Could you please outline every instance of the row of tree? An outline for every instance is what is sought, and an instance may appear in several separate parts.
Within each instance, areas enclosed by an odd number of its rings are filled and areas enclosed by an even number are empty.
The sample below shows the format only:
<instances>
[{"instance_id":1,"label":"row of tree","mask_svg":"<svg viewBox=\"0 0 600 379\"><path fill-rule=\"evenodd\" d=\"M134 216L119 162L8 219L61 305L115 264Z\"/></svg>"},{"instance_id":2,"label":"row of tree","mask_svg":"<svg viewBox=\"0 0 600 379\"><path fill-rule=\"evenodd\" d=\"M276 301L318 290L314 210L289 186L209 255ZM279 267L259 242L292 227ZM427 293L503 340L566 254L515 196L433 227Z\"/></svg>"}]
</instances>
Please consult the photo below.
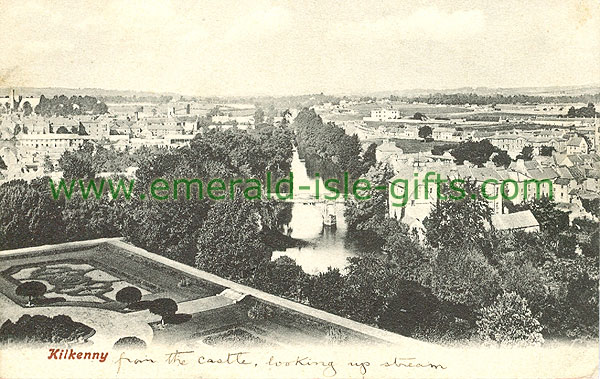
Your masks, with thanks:
<instances>
[{"instance_id":1,"label":"row of tree","mask_svg":"<svg viewBox=\"0 0 600 379\"><path fill-rule=\"evenodd\" d=\"M508 95L499 94L489 95L482 95L474 93L459 93L447 94L437 93L422 96L418 96L410 98L403 98L395 97L394 99L412 102L418 102L432 104L463 105L468 104L485 105L508 104L526 104L549 103L575 103L596 102L600 101L600 93L592 95L576 95L572 96L568 95L554 96L526 95L522 94Z\"/></svg>"},{"instance_id":2,"label":"row of tree","mask_svg":"<svg viewBox=\"0 0 600 379\"><path fill-rule=\"evenodd\" d=\"M375 145L371 145L363 154L361 143L357 135L348 136L344 130L332 123L324 123L320 116L312 109L303 108L299 113L292 124L295 134L300 157L304 158L309 175L320 174L324 177L339 178L347 172L350 178L358 178L369 170L375 163Z\"/></svg>"},{"instance_id":3,"label":"row of tree","mask_svg":"<svg viewBox=\"0 0 600 379\"><path fill-rule=\"evenodd\" d=\"M91 96L76 96L68 97L64 95L56 96L47 99L43 94L38 104L34 109L36 114L47 117L52 116L59 116L82 115L90 114L95 115L108 113L108 109L107 105L96 98Z\"/></svg>"},{"instance_id":4,"label":"row of tree","mask_svg":"<svg viewBox=\"0 0 600 379\"><path fill-rule=\"evenodd\" d=\"M585 107L575 108L574 106L570 107L567 113L566 117L571 118L591 118L595 117L599 115L598 112L595 111L595 107L593 103L587 103L589 104Z\"/></svg>"},{"instance_id":5,"label":"row of tree","mask_svg":"<svg viewBox=\"0 0 600 379\"><path fill-rule=\"evenodd\" d=\"M464 141L457 144L451 144L435 145L432 149L432 155L442 155L448 150L457 164L461 165L467 161L481 168L487 162L491 160L497 167L508 167L513 161L506 150L501 149L491 144L489 140L485 139L480 141ZM523 147L521 151L516 157L517 160L522 159L526 161L532 160L534 156L534 147L529 145ZM552 146L540 146L540 156L551 156L556 149Z\"/></svg>"},{"instance_id":6,"label":"row of tree","mask_svg":"<svg viewBox=\"0 0 600 379\"><path fill-rule=\"evenodd\" d=\"M59 161L65 179L94 179L99 172L121 172L128 166L138 166L134 191L130 200L113 199L106 193L99 200L92 196L85 201L80 195L78 185L70 200L52 198L48 178L41 178L28 183L22 180L9 181L0 187L0 248L5 249L111 236L124 236L136 245L178 261L216 272L221 261L224 270L218 273L229 278L241 278L256 266L253 262L270 258L272 250L289 241L277 232L279 226L289 221L290 204L244 200L238 191L235 200L214 201L195 196L196 187L191 185L192 197L185 200L185 184L179 187L182 195L179 200L143 201L139 195L148 192L149 185L156 178L171 180L185 178L199 178L206 184L210 179L259 178L265 183L264 174L271 171L273 181L289 174L291 160L293 135L288 129L271 127L250 133L237 130L213 131L197 136L188 147L177 149L142 149L130 154L87 144L79 150L65 153Z\"/></svg>"}]
</instances>

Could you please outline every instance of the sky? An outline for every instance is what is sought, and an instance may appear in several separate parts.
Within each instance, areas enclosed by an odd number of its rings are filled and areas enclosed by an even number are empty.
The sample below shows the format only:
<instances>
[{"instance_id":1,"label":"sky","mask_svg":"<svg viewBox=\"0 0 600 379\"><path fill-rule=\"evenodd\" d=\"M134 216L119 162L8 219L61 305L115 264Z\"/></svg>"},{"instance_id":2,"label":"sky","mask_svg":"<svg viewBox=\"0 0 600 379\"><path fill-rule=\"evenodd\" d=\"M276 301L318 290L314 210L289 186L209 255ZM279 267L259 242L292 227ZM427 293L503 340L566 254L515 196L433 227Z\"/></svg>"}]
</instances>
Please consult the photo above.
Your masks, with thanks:
<instances>
[{"instance_id":1,"label":"sky","mask_svg":"<svg viewBox=\"0 0 600 379\"><path fill-rule=\"evenodd\" d=\"M270 1L258 0L172 1L0 0L0 86L95 88L169 92L200 96L223 95L288 95L314 93L342 94L422 88L442 89L467 86L512 87L596 84L600 82L600 1L594 0L408 1L330 1L318 0Z\"/></svg>"}]
</instances>

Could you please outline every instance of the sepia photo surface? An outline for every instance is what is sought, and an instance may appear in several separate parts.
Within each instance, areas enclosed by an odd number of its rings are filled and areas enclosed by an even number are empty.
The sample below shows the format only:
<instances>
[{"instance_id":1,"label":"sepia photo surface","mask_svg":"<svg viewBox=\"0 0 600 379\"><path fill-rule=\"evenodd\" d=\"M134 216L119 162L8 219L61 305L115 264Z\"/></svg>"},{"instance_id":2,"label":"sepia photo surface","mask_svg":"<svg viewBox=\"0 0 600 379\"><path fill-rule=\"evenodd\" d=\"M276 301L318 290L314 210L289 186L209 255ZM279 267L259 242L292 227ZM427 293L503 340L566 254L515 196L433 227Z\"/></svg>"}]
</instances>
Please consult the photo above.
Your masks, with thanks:
<instances>
[{"instance_id":1,"label":"sepia photo surface","mask_svg":"<svg viewBox=\"0 0 600 379\"><path fill-rule=\"evenodd\" d=\"M94 1L0 1L0 378L569 378L598 377L600 206L600 6L597 0L526 1L191 1Z\"/></svg>"}]
</instances>

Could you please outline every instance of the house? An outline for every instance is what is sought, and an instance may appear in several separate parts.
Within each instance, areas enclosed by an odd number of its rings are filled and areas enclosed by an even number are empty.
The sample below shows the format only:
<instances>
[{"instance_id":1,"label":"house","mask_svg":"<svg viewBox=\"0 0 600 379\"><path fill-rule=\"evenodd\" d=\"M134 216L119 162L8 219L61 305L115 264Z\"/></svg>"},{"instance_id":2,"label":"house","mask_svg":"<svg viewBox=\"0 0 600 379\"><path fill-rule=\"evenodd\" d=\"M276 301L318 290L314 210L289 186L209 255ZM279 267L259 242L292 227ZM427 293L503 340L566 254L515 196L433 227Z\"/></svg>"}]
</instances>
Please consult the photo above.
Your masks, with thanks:
<instances>
[{"instance_id":1,"label":"house","mask_svg":"<svg viewBox=\"0 0 600 379\"><path fill-rule=\"evenodd\" d=\"M376 159L381 162L385 162L396 159L403 153L402 149L397 147L394 142L387 140L382 143L381 145L377 146L376 151Z\"/></svg>"},{"instance_id":2,"label":"house","mask_svg":"<svg viewBox=\"0 0 600 379\"><path fill-rule=\"evenodd\" d=\"M504 134L494 135L490 136L489 133L479 132L475 132L473 138L474 140L478 141L483 139L487 137L492 144L500 149L515 153L522 151L523 147L527 146L527 139L523 136L516 135L512 134Z\"/></svg>"},{"instance_id":3,"label":"house","mask_svg":"<svg viewBox=\"0 0 600 379\"><path fill-rule=\"evenodd\" d=\"M539 223L531 212L530 210L526 210L518 212L506 214L492 214L491 220L492 228L501 231L512 231L519 230L527 232L539 232Z\"/></svg>"},{"instance_id":4,"label":"house","mask_svg":"<svg viewBox=\"0 0 600 379\"><path fill-rule=\"evenodd\" d=\"M432 132L432 136L434 140L439 141L455 141L454 136L455 130L454 128L442 127L435 127Z\"/></svg>"},{"instance_id":5,"label":"house","mask_svg":"<svg viewBox=\"0 0 600 379\"><path fill-rule=\"evenodd\" d=\"M579 154L588 154L588 147L587 143L583 137L577 136L573 136L567 141L566 146L566 155Z\"/></svg>"},{"instance_id":6,"label":"house","mask_svg":"<svg viewBox=\"0 0 600 379\"><path fill-rule=\"evenodd\" d=\"M380 108L382 109L377 109L371 110L371 114L370 117L364 117L363 120L366 121L384 121L389 120L398 119L402 116L398 110L388 109Z\"/></svg>"},{"instance_id":7,"label":"house","mask_svg":"<svg viewBox=\"0 0 600 379\"><path fill-rule=\"evenodd\" d=\"M576 182L574 179L570 179L561 177L554 181L553 190L553 200L558 203L571 203L571 198L570 194L571 190L576 189Z\"/></svg>"},{"instance_id":8,"label":"house","mask_svg":"<svg viewBox=\"0 0 600 379\"><path fill-rule=\"evenodd\" d=\"M146 132L146 134L156 137L161 137L166 135L179 134L184 134L184 122L178 120L174 118L148 118L141 121L143 125L141 125L143 132Z\"/></svg>"},{"instance_id":9,"label":"house","mask_svg":"<svg viewBox=\"0 0 600 379\"><path fill-rule=\"evenodd\" d=\"M17 148L30 151L34 154L42 156L48 155L52 159L57 159L61 156L63 152L75 150L82 146L87 141L91 140L93 138L87 135L67 134L54 133L50 134L24 134L22 133L17 136Z\"/></svg>"},{"instance_id":10,"label":"house","mask_svg":"<svg viewBox=\"0 0 600 379\"><path fill-rule=\"evenodd\" d=\"M480 188L485 181L485 193L489 198L488 202L493 214L499 214L503 212L503 199L500 193L502 181L509 178L508 171L494 168L472 168L465 165L457 166L436 163L423 167L414 168L405 166L389 181L389 197L388 212L389 216L403 222L417 225L418 222L423 222L438 201L438 190L435 181L439 174L439 179L446 180L461 179L465 181L473 181ZM496 182L490 182L489 179L495 179Z\"/></svg>"}]
</instances>

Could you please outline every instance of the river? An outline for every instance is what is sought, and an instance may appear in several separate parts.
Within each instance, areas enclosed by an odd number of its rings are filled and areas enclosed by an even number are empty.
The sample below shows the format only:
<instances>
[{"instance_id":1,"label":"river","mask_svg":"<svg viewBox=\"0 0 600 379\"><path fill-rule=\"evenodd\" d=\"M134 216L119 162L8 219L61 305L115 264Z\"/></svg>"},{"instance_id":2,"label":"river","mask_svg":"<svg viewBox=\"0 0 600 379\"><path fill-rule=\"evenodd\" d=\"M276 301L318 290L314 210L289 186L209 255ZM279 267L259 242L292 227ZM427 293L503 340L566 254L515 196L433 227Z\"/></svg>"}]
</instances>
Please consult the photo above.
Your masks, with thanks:
<instances>
[{"instance_id":1,"label":"river","mask_svg":"<svg viewBox=\"0 0 600 379\"><path fill-rule=\"evenodd\" d=\"M328 267L337 268L343 271L347 264L347 258L357 255L356 251L346 240L346 225L343 213L343 204L336 204L337 228L324 227L322 221L322 213L320 204L311 205L298 203L294 203L292 207L292 216L288 228L291 232L291 237L309 242L307 246L290 248L283 251L274 251L272 258L274 260L284 255L294 259L307 273L314 274L327 271ZM314 188L315 180L309 177L304 163L300 159L296 150L294 151L291 167L294 177L294 184L295 192L301 186L310 186ZM320 178L320 189L325 188Z\"/></svg>"}]
</instances>

